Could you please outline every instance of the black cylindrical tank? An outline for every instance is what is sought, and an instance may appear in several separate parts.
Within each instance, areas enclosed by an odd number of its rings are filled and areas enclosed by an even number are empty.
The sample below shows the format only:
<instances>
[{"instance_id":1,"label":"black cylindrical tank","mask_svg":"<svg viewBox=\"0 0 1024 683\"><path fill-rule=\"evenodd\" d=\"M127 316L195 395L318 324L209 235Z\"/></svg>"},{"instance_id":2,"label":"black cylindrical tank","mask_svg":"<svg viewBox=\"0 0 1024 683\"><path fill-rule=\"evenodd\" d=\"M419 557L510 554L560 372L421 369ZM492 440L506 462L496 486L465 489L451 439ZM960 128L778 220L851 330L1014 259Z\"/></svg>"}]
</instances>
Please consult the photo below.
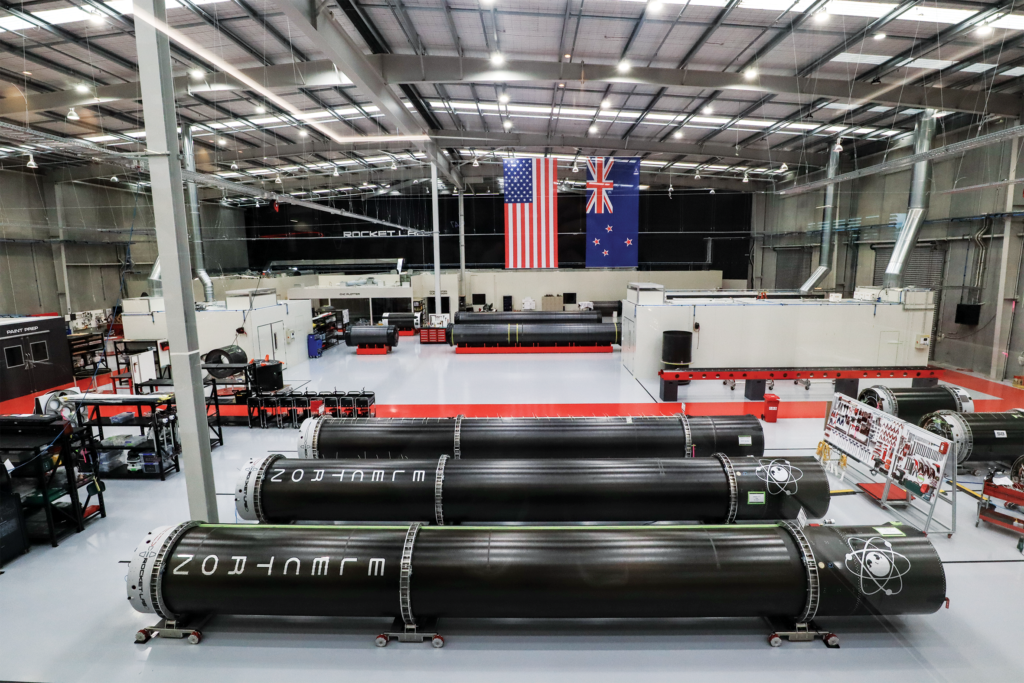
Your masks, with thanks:
<instances>
[{"instance_id":1,"label":"black cylindrical tank","mask_svg":"<svg viewBox=\"0 0 1024 683\"><path fill-rule=\"evenodd\" d=\"M804 624L816 617L868 616L935 613L944 602L946 589L942 564L926 536L908 527L885 527L897 531L890 536L873 527L799 526L793 523L694 527L675 526L475 527L432 526L388 527L211 525L190 522L149 532L134 552L126 582L129 603L138 611L171 620L184 616L222 615L395 617L412 627L417 619L455 617L506 618L619 618L784 617Z\"/></svg>"},{"instance_id":2,"label":"black cylindrical tank","mask_svg":"<svg viewBox=\"0 0 1024 683\"><path fill-rule=\"evenodd\" d=\"M764 455L764 436L761 424L754 416L674 416L595 417L465 418L363 418L353 419L322 417L310 418L302 424L298 441L299 457L331 459L371 458L436 458L442 455L468 459L577 458L650 458L707 457L719 452L730 457L759 456Z\"/></svg>"},{"instance_id":3,"label":"black cylindrical tank","mask_svg":"<svg viewBox=\"0 0 1024 683\"><path fill-rule=\"evenodd\" d=\"M692 359L692 332L675 330L668 330L663 332L662 361L663 369L667 371L679 371L688 369ZM682 384L689 384L689 380L685 380Z\"/></svg>"},{"instance_id":4,"label":"black cylindrical tank","mask_svg":"<svg viewBox=\"0 0 1024 683\"><path fill-rule=\"evenodd\" d=\"M684 520L711 523L795 519L802 508L811 519L826 515L830 499L829 479L815 457L777 458L726 458L597 460L579 459L458 460L449 458L406 460L325 460L290 459L278 454L254 458L240 473L234 498L240 518L268 523L286 523L302 520L337 521L417 521L441 524L483 522L554 522Z\"/></svg>"},{"instance_id":5,"label":"black cylindrical tank","mask_svg":"<svg viewBox=\"0 0 1024 683\"><path fill-rule=\"evenodd\" d=\"M455 313L453 322L457 325L480 324L496 325L501 324L531 324L590 323L602 323L602 314L598 311L523 311L501 312L482 312L460 311Z\"/></svg>"},{"instance_id":6,"label":"black cylindrical tank","mask_svg":"<svg viewBox=\"0 0 1024 683\"><path fill-rule=\"evenodd\" d=\"M943 410L965 413L973 412L973 398L965 391L957 387L946 386L893 388L879 385L862 390L857 400L912 424L917 425L924 416L930 413Z\"/></svg>"},{"instance_id":7,"label":"black cylindrical tank","mask_svg":"<svg viewBox=\"0 0 1024 683\"><path fill-rule=\"evenodd\" d=\"M274 391L282 389L284 384L283 379L283 362L275 360L258 360L249 365L250 371L254 379L253 383L257 386L260 391Z\"/></svg>"},{"instance_id":8,"label":"black cylindrical tank","mask_svg":"<svg viewBox=\"0 0 1024 683\"><path fill-rule=\"evenodd\" d=\"M386 326L394 326L400 330L415 330L415 313L409 312L388 312L383 315L383 321Z\"/></svg>"},{"instance_id":9,"label":"black cylindrical tank","mask_svg":"<svg viewBox=\"0 0 1024 683\"><path fill-rule=\"evenodd\" d=\"M393 325L381 326L363 326L349 326L345 331L345 337L346 345L350 347L368 345L396 347L398 343L398 328Z\"/></svg>"},{"instance_id":10,"label":"black cylindrical tank","mask_svg":"<svg viewBox=\"0 0 1024 683\"><path fill-rule=\"evenodd\" d=\"M245 351L236 345L231 345L223 348L211 350L205 357L204 364L209 365L234 364L243 364L249 362ZM223 379L239 373L241 370L233 368L206 368L210 375L219 379Z\"/></svg>"},{"instance_id":11,"label":"black cylindrical tank","mask_svg":"<svg viewBox=\"0 0 1024 683\"><path fill-rule=\"evenodd\" d=\"M953 450L958 464L968 461L997 461L1009 463L1024 454L1024 411L1017 409L1003 413L959 413L943 410L924 416L920 422L920 426L953 442Z\"/></svg>"},{"instance_id":12,"label":"black cylindrical tank","mask_svg":"<svg viewBox=\"0 0 1024 683\"><path fill-rule=\"evenodd\" d=\"M505 346L536 344L552 344L603 345L620 343L620 325L616 323L584 323L563 322L559 323L529 324L465 324L449 325L447 332L448 341L451 346L482 344Z\"/></svg>"},{"instance_id":13,"label":"black cylindrical tank","mask_svg":"<svg viewBox=\"0 0 1024 683\"><path fill-rule=\"evenodd\" d=\"M599 312L604 317L611 317L613 314L617 314L620 318L622 314L622 300L613 300L611 301L593 301L593 310Z\"/></svg>"}]
</instances>

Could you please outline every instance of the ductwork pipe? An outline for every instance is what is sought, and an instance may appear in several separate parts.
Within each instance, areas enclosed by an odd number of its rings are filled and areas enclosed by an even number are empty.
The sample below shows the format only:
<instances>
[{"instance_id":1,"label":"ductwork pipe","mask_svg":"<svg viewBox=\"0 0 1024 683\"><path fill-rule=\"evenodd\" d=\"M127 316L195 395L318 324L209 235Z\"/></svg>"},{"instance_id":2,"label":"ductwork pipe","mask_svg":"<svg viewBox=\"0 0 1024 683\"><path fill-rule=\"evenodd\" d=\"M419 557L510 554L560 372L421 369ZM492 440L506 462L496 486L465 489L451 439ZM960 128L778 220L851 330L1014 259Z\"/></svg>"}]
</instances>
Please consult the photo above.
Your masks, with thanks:
<instances>
[{"instance_id":1,"label":"ductwork pipe","mask_svg":"<svg viewBox=\"0 0 1024 683\"><path fill-rule=\"evenodd\" d=\"M192 247L195 275L203 285L204 297L205 302L215 302L213 283L205 268L204 247L202 237L199 197L196 182L186 181L189 219L192 229ZM182 124L182 144L186 170L196 172L194 149L194 145L190 125Z\"/></svg>"},{"instance_id":2,"label":"ductwork pipe","mask_svg":"<svg viewBox=\"0 0 1024 683\"><path fill-rule=\"evenodd\" d=\"M914 164L912 174L910 196L907 216L901 228L883 278L883 286L887 288L897 288L902 286L903 277L929 206L931 179L931 161L925 160ZM927 109L921 115L915 127L914 138L914 154L929 152L936 128L935 109Z\"/></svg>"},{"instance_id":3,"label":"ductwork pipe","mask_svg":"<svg viewBox=\"0 0 1024 683\"><path fill-rule=\"evenodd\" d=\"M818 266L808 279L800 288L800 292L805 294L810 292L827 276L831 269L835 194L835 183L831 183L826 186L822 233ZM826 174L826 178L833 178L837 175L841 148L838 142L831 149Z\"/></svg>"},{"instance_id":4,"label":"ductwork pipe","mask_svg":"<svg viewBox=\"0 0 1024 683\"><path fill-rule=\"evenodd\" d=\"M150 284L150 296L157 297L163 297L162 282L162 272L160 258L158 255L153 263L152 268L147 280Z\"/></svg>"}]
</instances>

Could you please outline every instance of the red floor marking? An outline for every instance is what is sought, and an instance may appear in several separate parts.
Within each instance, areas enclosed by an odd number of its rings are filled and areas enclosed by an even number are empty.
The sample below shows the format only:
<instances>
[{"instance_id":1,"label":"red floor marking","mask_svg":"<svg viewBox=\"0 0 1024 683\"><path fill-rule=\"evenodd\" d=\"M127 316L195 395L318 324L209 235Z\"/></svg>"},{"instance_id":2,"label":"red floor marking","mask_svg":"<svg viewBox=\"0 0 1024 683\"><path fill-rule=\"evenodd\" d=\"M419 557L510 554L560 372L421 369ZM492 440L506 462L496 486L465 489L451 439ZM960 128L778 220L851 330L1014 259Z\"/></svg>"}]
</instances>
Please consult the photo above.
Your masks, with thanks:
<instances>
[{"instance_id":1,"label":"red floor marking","mask_svg":"<svg viewBox=\"0 0 1024 683\"><path fill-rule=\"evenodd\" d=\"M35 398L54 391L78 386L83 392L92 388L92 378L83 378L71 383L58 386L21 397L0 402L0 414L4 415L21 414L30 414L34 412ZM101 390L110 388L111 384L104 384L100 383L97 388ZM96 378L101 382L108 377L100 375Z\"/></svg>"},{"instance_id":2,"label":"red floor marking","mask_svg":"<svg viewBox=\"0 0 1024 683\"><path fill-rule=\"evenodd\" d=\"M415 404L399 405L377 404L377 417L404 417L437 418L454 417L461 414L467 417L540 417L599 416L671 415L681 412L681 403L610 403L608 404L453 404Z\"/></svg>"},{"instance_id":3,"label":"red floor marking","mask_svg":"<svg viewBox=\"0 0 1024 683\"><path fill-rule=\"evenodd\" d=\"M856 485L871 497L877 501L881 501L883 491L886 483L883 482L879 483L863 483ZM887 497L887 501L906 501L908 497L907 491L896 485L891 485Z\"/></svg>"},{"instance_id":4,"label":"red floor marking","mask_svg":"<svg viewBox=\"0 0 1024 683\"><path fill-rule=\"evenodd\" d=\"M733 402L687 402L685 414L697 416L754 415L760 418L763 413L765 405L763 401ZM822 401L783 401L779 407L779 419L825 418L826 402Z\"/></svg>"},{"instance_id":5,"label":"red floor marking","mask_svg":"<svg viewBox=\"0 0 1024 683\"><path fill-rule=\"evenodd\" d=\"M990 400L992 399L975 401L975 412L1002 412L1013 408L1024 407L1024 390L970 375L950 370L947 370L944 381L971 390L977 391L992 396L999 397L1000 401ZM980 407L983 403L986 407L984 409Z\"/></svg>"},{"instance_id":6,"label":"red floor marking","mask_svg":"<svg viewBox=\"0 0 1024 683\"><path fill-rule=\"evenodd\" d=\"M512 354L535 353L612 353L613 349L611 345L605 346L579 346L547 347L476 347L456 346L456 354Z\"/></svg>"}]
</instances>

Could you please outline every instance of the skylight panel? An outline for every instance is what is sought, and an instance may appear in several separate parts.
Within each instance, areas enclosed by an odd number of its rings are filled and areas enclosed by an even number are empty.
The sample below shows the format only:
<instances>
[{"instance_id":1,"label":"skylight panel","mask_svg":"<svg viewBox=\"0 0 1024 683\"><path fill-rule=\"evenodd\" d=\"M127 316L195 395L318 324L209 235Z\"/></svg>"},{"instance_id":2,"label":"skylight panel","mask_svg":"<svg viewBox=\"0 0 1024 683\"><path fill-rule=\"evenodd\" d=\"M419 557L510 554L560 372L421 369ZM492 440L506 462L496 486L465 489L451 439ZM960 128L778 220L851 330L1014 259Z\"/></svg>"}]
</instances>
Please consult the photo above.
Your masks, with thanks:
<instances>
[{"instance_id":1,"label":"skylight panel","mask_svg":"<svg viewBox=\"0 0 1024 683\"><path fill-rule=\"evenodd\" d=\"M992 64L978 63L974 63L976 64L971 64L961 69L962 72L967 73L982 73L991 69L997 65Z\"/></svg>"},{"instance_id":2,"label":"skylight panel","mask_svg":"<svg viewBox=\"0 0 1024 683\"><path fill-rule=\"evenodd\" d=\"M890 57L882 55L876 55L860 53L855 53L843 52L830 61L836 62L879 65L888 61Z\"/></svg>"},{"instance_id":3,"label":"skylight panel","mask_svg":"<svg viewBox=\"0 0 1024 683\"><path fill-rule=\"evenodd\" d=\"M1001 76L1016 77L1024 75L1024 67L1015 67L999 74L997 74Z\"/></svg>"},{"instance_id":4,"label":"skylight panel","mask_svg":"<svg viewBox=\"0 0 1024 683\"><path fill-rule=\"evenodd\" d=\"M930 59L918 58L905 65L908 68L939 69L943 69L953 65L955 62L948 60Z\"/></svg>"}]
</instances>

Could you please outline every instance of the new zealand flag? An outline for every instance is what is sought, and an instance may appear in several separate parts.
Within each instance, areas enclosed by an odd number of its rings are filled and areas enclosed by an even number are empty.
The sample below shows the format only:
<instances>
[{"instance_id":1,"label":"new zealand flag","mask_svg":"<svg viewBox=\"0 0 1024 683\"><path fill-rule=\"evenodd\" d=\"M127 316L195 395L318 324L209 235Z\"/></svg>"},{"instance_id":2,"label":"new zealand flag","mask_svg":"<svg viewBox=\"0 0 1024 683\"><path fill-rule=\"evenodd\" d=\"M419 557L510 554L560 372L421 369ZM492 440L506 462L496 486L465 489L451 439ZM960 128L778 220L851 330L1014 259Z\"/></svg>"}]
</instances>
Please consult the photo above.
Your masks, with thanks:
<instances>
[{"instance_id":1,"label":"new zealand flag","mask_svg":"<svg viewBox=\"0 0 1024 683\"><path fill-rule=\"evenodd\" d=\"M640 159L633 157L592 157L587 160L588 171L586 187L587 195L586 217L587 223L586 267L636 267L638 263L638 244L639 177Z\"/></svg>"}]
</instances>

